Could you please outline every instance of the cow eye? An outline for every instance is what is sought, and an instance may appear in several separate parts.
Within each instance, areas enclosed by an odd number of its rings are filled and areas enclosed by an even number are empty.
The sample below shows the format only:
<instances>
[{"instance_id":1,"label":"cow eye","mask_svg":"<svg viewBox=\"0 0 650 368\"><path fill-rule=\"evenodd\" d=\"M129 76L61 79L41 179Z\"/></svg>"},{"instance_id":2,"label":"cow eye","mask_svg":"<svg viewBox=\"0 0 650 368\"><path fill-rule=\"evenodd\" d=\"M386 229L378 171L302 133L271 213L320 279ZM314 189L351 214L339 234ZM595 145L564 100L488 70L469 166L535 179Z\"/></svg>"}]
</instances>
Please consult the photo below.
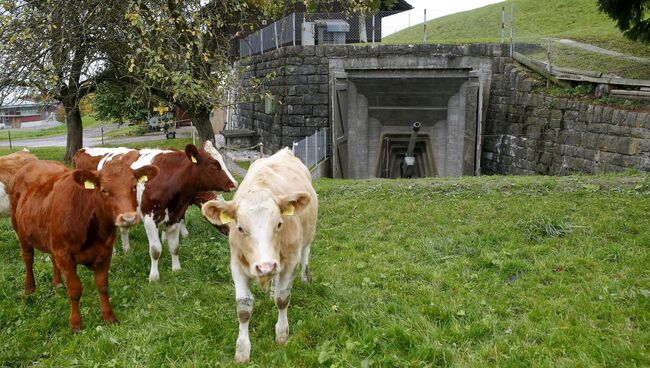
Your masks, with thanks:
<instances>
[{"instance_id":1,"label":"cow eye","mask_svg":"<svg viewBox=\"0 0 650 368\"><path fill-rule=\"evenodd\" d=\"M242 227L238 225L237 228L239 232L243 234L244 232L243 228Z\"/></svg>"},{"instance_id":2,"label":"cow eye","mask_svg":"<svg viewBox=\"0 0 650 368\"><path fill-rule=\"evenodd\" d=\"M101 194L107 196L110 194L108 190L104 188L101 189Z\"/></svg>"},{"instance_id":3,"label":"cow eye","mask_svg":"<svg viewBox=\"0 0 650 368\"><path fill-rule=\"evenodd\" d=\"M277 226L278 231L280 228L281 230L282 224L282 222L279 222Z\"/></svg>"}]
</instances>

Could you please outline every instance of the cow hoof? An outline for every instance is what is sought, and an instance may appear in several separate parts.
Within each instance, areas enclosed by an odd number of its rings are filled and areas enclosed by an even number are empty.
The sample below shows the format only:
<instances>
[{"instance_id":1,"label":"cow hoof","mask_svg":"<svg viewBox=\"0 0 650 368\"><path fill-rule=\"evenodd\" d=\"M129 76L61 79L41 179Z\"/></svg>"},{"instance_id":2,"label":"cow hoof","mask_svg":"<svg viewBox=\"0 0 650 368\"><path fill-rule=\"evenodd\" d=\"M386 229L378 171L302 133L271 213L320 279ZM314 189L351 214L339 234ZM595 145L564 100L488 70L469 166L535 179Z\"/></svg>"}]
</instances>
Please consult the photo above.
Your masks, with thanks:
<instances>
[{"instance_id":1,"label":"cow hoof","mask_svg":"<svg viewBox=\"0 0 650 368\"><path fill-rule=\"evenodd\" d=\"M76 335L77 334L81 333L81 327L71 327L72 333Z\"/></svg>"},{"instance_id":2,"label":"cow hoof","mask_svg":"<svg viewBox=\"0 0 650 368\"><path fill-rule=\"evenodd\" d=\"M181 267L180 265L176 267L172 267L172 271L175 272L177 272L181 271Z\"/></svg>"},{"instance_id":3,"label":"cow hoof","mask_svg":"<svg viewBox=\"0 0 650 368\"><path fill-rule=\"evenodd\" d=\"M129 247L123 247L122 250L124 254L128 253L130 249Z\"/></svg>"},{"instance_id":4,"label":"cow hoof","mask_svg":"<svg viewBox=\"0 0 650 368\"><path fill-rule=\"evenodd\" d=\"M288 327L282 328L278 328L276 325L276 343L281 344L279 345L284 345L286 344L288 340L288 336L289 332Z\"/></svg>"},{"instance_id":5,"label":"cow hoof","mask_svg":"<svg viewBox=\"0 0 650 368\"><path fill-rule=\"evenodd\" d=\"M160 280L160 276L157 272L156 274L150 274L149 278L149 282L153 283L154 282L158 282Z\"/></svg>"},{"instance_id":6,"label":"cow hoof","mask_svg":"<svg viewBox=\"0 0 650 368\"><path fill-rule=\"evenodd\" d=\"M28 295L30 295L34 293L35 291L35 287L27 287L25 290L25 294Z\"/></svg>"},{"instance_id":7,"label":"cow hoof","mask_svg":"<svg viewBox=\"0 0 650 368\"><path fill-rule=\"evenodd\" d=\"M113 315L111 313L111 315L103 317L102 318L106 323L110 325L115 324L119 324L119 320Z\"/></svg>"},{"instance_id":8,"label":"cow hoof","mask_svg":"<svg viewBox=\"0 0 650 368\"><path fill-rule=\"evenodd\" d=\"M235 363L240 364L247 363L249 361L249 357L247 356L237 356L236 354L235 359Z\"/></svg>"}]
</instances>

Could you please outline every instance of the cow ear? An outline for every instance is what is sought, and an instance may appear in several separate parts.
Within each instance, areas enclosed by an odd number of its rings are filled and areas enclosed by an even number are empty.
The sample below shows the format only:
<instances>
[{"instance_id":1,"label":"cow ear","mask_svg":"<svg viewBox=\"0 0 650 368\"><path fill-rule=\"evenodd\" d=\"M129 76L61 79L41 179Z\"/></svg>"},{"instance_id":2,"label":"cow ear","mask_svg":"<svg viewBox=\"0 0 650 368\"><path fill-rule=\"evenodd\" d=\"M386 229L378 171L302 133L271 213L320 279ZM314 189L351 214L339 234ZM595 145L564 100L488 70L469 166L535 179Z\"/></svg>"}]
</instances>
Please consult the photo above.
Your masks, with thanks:
<instances>
[{"instance_id":1,"label":"cow ear","mask_svg":"<svg viewBox=\"0 0 650 368\"><path fill-rule=\"evenodd\" d=\"M140 168L134 170L134 173L139 183L144 183L156 177L159 172L159 170L157 166L149 165L147 165Z\"/></svg>"},{"instance_id":2,"label":"cow ear","mask_svg":"<svg viewBox=\"0 0 650 368\"><path fill-rule=\"evenodd\" d=\"M289 216L299 213L310 203L311 198L308 192L295 192L290 194L278 197L277 203L280 209L282 215Z\"/></svg>"},{"instance_id":3,"label":"cow ear","mask_svg":"<svg viewBox=\"0 0 650 368\"><path fill-rule=\"evenodd\" d=\"M95 173L91 171L87 170L75 170L73 173L73 177L74 181L83 187L83 188L91 190L95 189L99 187L99 179Z\"/></svg>"},{"instance_id":4,"label":"cow ear","mask_svg":"<svg viewBox=\"0 0 650 368\"><path fill-rule=\"evenodd\" d=\"M235 220L235 207L233 201L226 201L220 197L215 200L211 200L204 203L201 208L201 211L204 217L211 223L215 225L225 225Z\"/></svg>"},{"instance_id":5,"label":"cow ear","mask_svg":"<svg viewBox=\"0 0 650 368\"><path fill-rule=\"evenodd\" d=\"M185 149L186 154L190 161L195 164L199 163L200 159L201 159L199 155L198 149L192 144L188 144Z\"/></svg>"}]
</instances>

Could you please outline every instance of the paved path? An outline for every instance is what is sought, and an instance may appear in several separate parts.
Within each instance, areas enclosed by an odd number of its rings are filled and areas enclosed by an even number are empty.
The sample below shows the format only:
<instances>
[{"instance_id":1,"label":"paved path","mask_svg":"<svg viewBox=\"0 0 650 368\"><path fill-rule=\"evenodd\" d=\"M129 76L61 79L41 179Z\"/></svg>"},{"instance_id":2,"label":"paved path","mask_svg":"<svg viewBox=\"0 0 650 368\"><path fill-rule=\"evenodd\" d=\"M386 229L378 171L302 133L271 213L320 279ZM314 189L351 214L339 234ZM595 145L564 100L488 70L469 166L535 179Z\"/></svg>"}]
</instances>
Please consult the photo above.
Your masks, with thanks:
<instances>
[{"instance_id":1,"label":"paved path","mask_svg":"<svg viewBox=\"0 0 650 368\"><path fill-rule=\"evenodd\" d=\"M25 147L29 148L40 147L65 147L67 138L66 135L57 135L59 136L42 137L16 140L12 140L12 145L16 147ZM105 134L117 128L116 124L103 124L83 130L83 146L98 146L102 144L101 131L103 126ZM132 137L127 137L112 139L106 138L104 141L105 144L125 144L156 140L164 140L165 136L163 132L154 132L142 136ZM191 137L191 127L181 127L176 130L176 138L184 138ZM1 140L0 146L9 146L9 140Z\"/></svg>"},{"instance_id":2,"label":"paved path","mask_svg":"<svg viewBox=\"0 0 650 368\"><path fill-rule=\"evenodd\" d=\"M650 62L650 59L642 57L635 56L629 55L619 52L598 47L593 45L569 39L555 39L558 43L574 47L581 48L585 50L602 54L611 56L618 57L629 60L641 62Z\"/></svg>"}]
</instances>

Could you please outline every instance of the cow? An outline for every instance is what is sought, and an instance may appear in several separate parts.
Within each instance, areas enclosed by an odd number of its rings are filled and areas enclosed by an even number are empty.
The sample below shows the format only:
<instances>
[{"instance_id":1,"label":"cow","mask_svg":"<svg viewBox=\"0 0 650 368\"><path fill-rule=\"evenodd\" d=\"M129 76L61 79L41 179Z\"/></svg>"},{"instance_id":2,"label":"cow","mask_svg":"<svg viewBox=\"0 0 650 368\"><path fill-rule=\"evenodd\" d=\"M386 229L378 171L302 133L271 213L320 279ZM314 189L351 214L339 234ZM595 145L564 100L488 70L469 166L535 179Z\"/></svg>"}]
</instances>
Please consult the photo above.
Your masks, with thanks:
<instances>
[{"instance_id":1,"label":"cow","mask_svg":"<svg viewBox=\"0 0 650 368\"><path fill-rule=\"evenodd\" d=\"M79 263L94 271L95 284L99 293L101 318L110 323L116 323L117 319L113 313L108 294L108 275L117 226L124 227L133 225L139 221L136 211L136 186L138 182L155 178L158 171L156 167L148 165L133 171L128 165L118 161L107 164L100 171L72 170L55 161L31 161L19 170L9 184L13 226L17 234L26 271L25 291L28 295L35 291L35 282L33 272L34 248L51 254L54 272L53 286L59 286L61 271L65 280L70 306L69 325L73 332L79 332L82 324L79 303L82 292L82 285L76 270Z\"/></svg>"},{"instance_id":2,"label":"cow","mask_svg":"<svg viewBox=\"0 0 650 368\"><path fill-rule=\"evenodd\" d=\"M308 282L310 278L308 264L311 244L315 235L318 207L317 195L311 184L310 171L286 148L272 156L254 161L231 202L221 198L206 202L202 207L202 213L206 219L216 225L229 225L230 264L235 290L239 328L239 332L236 344L235 361L241 363L249 361L251 347L247 328L253 311L253 297L249 287L250 280L255 279L265 289L271 280L274 286L273 297L279 313L275 329L277 343L282 344L287 342L289 329L287 314L294 274L298 264L302 266L302 280Z\"/></svg>"},{"instance_id":3,"label":"cow","mask_svg":"<svg viewBox=\"0 0 650 368\"><path fill-rule=\"evenodd\" d=\"M151 262L149 282L159 282L158 261L162 251L162 244L158 233L162 227L172 258L172 271L179 271L181 267L179 257L179 234L184 230L183 221L187 207L192 204L193 199L199 192L216 190L229 191L236 189L238 184L225 165L223 158L210 141L206 141L200 150L193 145L187 145L184 152L174 149L85 148L81 149L72 160L75 168L100 168L108 162L118 160L128 164L134 169L149 164L157 166L160 170L158 177L138 186L138 214L142 219L148 239ZM128 229L121 229L121 236L124 252L129 249Z\"/></svg>"},{"instance_id":4,"label":"cow","mask_svg":"<svg viewBox=\"0 0 650 368\"><path fill-rule=\"evenodd\" d=\"M32 154L29 150L25 149L24 150L0 157L0 217L5 217L10 216L11 210L9 196L7 190L7 186L10 180L20 168L30 161L37 160L37 157Z\"/></svg>"}]
</instances>

